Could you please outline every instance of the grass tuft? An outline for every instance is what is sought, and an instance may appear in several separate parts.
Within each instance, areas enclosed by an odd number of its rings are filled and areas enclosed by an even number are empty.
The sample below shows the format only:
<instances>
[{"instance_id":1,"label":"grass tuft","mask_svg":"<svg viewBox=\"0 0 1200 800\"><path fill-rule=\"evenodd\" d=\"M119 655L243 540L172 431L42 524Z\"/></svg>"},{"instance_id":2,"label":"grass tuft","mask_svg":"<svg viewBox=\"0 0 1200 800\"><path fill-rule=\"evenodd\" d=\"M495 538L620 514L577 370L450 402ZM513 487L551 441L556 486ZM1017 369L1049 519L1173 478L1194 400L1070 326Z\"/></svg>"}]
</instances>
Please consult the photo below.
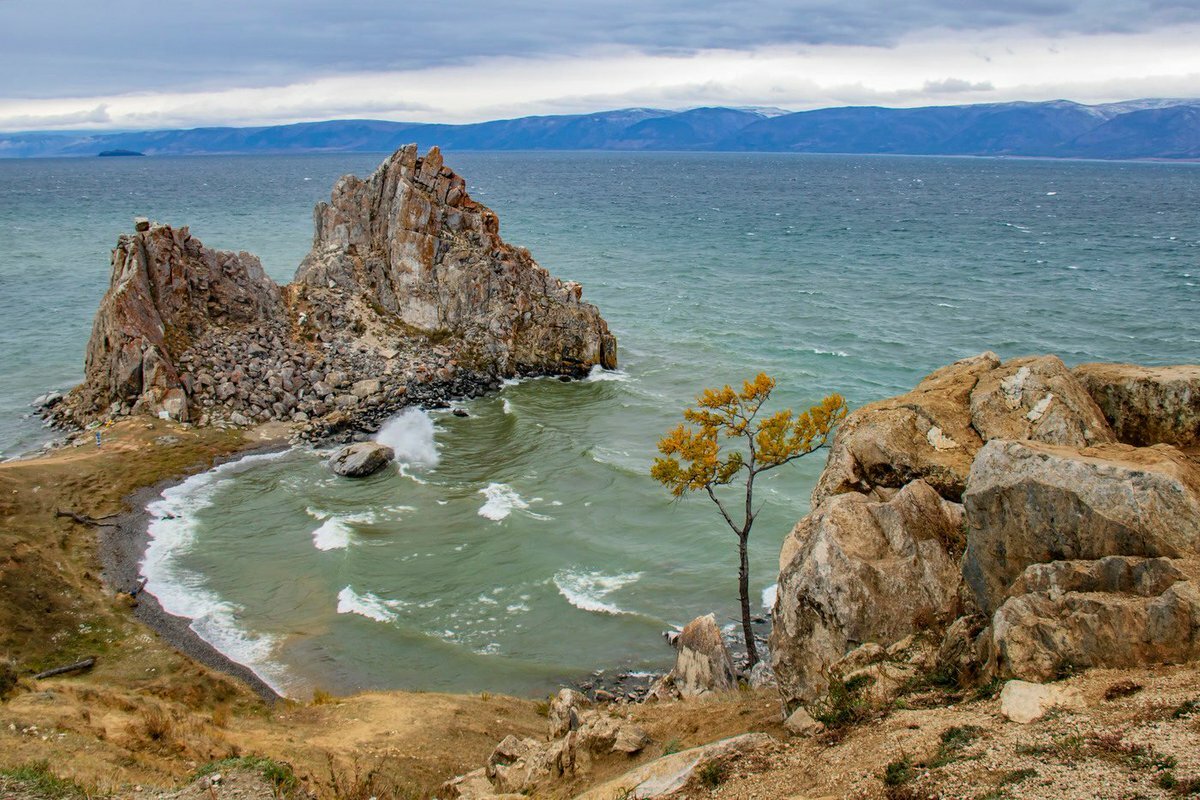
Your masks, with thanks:
<instances>
[{"instance_id":1,"label":"grass tuft","mask_svg":"<svg viewBox=\"0 0 1200 800\"><path fill-rule=\"evenodd\" d=\"M94 797L94 793L87 790L75 781L58 776L50 770L48 760L38 760L7 769L0 769L0 776L20 784L30 793L49 800L62 800Z\"/></svg>"}]
</instances>

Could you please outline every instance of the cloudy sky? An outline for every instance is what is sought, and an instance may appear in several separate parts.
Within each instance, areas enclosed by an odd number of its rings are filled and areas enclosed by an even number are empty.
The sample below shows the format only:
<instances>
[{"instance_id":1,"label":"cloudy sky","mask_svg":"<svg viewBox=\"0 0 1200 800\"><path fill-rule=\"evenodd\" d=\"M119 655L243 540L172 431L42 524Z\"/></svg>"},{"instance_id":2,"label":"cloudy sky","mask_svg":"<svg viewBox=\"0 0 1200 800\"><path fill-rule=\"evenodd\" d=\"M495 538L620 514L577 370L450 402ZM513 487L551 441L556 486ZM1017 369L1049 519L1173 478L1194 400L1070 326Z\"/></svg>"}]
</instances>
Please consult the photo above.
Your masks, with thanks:
<instances>
[{"instance_id":1,"label":"cloudy sky","mask_svg":"<svg viewBox=\"0 0 1200 800\"><path fill-rule=\"evenodd\" d=\"M854 103L899 106L1064 98L1091 103L1140 97L1200 97L1200 1L1130 0L593 0L463 0L429 3L404 0L141 0L0 0L0 130L103 129L262 124L345 117L452 122L642 106L681 108L703 105L772 106L795 110Z\"/></svg>"}]
</instances>

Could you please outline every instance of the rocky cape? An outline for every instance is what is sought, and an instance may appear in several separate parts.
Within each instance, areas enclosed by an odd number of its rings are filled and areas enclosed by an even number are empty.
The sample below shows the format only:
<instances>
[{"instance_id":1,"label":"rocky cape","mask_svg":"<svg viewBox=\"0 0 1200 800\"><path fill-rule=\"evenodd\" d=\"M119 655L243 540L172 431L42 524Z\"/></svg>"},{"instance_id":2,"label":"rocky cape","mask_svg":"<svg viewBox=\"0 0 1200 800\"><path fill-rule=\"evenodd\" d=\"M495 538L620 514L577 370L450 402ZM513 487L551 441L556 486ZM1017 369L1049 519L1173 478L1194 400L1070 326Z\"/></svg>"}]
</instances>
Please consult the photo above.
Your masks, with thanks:
<instances>
[{"instance_id":1,"label":"rocky cape","mask_svg":"<svg viewBox=\"0 0 1200 800\"><path fill-rule=\"evenodd\" d=\"M182 228L136 220L135 233L121 236L112 254L111 284L100 305L87 349L84 381L64 398L50 396L46 415L63 426L82 426L117 417L144 413L201 425L248 425L274 421L293 423L299 435L310 439L347 438L356 430L375 430L383 419L407 404L439 405L450 398L476 396L515 376L557 375L581 378L595 367L616 368L617 346L597 308L582 301L581 285L551 276L527 251L502 241L495 212L469 198L464 179L445 166L436 146L423 156L411 144L396 151L366 180L346 175L335 184L330 202L316 206L314 244L289 285L272 282L254 255L210 249Z\"/></svg>"},{"instance_id":2,"label":"rocky cape","mask_svg":"<svg viewBox=\"0 0 1200 800\"><path fill-rule=\"evenodd\" d=\"M1008 678L1042 683L1081 669L1179 663L1200 659L1200 366L1145 367L1119 364L1086 364L1070 369L1054 355L1002 360L988 352L932 372L911 392L856 409L841 426L812 497L812 512L799 522L783 545L771 640L772 665L788 710L819 707L832 684L865 686L882 702L922 680L970 686Z\"/></svg>"}]
</instances>

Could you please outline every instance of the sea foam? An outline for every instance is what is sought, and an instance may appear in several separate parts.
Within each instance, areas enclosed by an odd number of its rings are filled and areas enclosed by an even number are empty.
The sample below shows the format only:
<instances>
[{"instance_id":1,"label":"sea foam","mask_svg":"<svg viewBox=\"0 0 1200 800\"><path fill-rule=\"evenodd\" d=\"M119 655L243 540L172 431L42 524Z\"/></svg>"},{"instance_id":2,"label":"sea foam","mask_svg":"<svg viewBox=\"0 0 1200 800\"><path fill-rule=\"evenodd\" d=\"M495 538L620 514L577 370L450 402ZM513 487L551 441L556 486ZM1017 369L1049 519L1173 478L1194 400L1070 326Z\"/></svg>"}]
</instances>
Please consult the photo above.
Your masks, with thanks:
<instances>
[{"instance_id":1,"label":"sea foam","mask_svg":"<svg viewBox=\"0 0 1200 800\"><path fill-rule=\"evenodd\" d=\"M385 600L370 592L359 594L350 586L346 586L338 594L337 614L356 614L379 622L388 623L397 620L397 611L406 605L403 601L393 600Z\"/></svg>"},{"instance_id":2,"label":"sea foam","mask_svg":"<svg viewBox=\"0 0 1200 800\"><path fill-rule=\"evenodd\" d=\"M526 500L509 485L502 483L492 482L478 492L486 497L485 502L478 511L479 516L498 522L508 517L515 511L521 511L536 519L543 520L549 520L547 516L538 514L529 510L530 502Z\"/></svg>"},{"instance_id":3,"label":"sea foam","mask_svg":"<svg viewBox=\"0 0 1200 800\"><path fill-rule=\"evenodd\" d=\"M619 615L635 613L624 610L613 604L603 600L612 593L640 579L643 573L624 573L616 575L605 575L597 571L585 572L574 570L563 570L554 575L553 581L560 594L572 605L582 610L599 613Z\"/></svg>"},{"instance_id":4,"label":"sea foam","mask_svg":"<svg viewBox=\"0 0 1200 800\"><path fill-rule=\"evenodd\" d=\"M203 576L181 566L178 560L196 544L197 514L212 505L218 490L231 477L264 463L284 458L290 451L250 455L188 478L180 484L165 489L159 498L145 507L151 518L148 528L149 541L140 566L141 575L146 579L145 590L155 596L166 613L189 619L192 631L231 660L247 667L279 694L285 695L291 682L286 670L271 660L279 643L278 637L246 630L238 622L242 608L205 587Z\"/></svg>"},{"instance_id":5,"label":"sea foam","mask_svg":"<svg viewBox=\"0 0 1200 800\"><path fill-rule=\"evenodd\" d=\"M439 461L439 454L435 439L435 431L433 419L424 411L414 408L409 408L385 423L374 437L376 441L391 448L395 454L395 460L403 465L416 466L429 468L436 467Z\"/></svg>"}]
</instances>

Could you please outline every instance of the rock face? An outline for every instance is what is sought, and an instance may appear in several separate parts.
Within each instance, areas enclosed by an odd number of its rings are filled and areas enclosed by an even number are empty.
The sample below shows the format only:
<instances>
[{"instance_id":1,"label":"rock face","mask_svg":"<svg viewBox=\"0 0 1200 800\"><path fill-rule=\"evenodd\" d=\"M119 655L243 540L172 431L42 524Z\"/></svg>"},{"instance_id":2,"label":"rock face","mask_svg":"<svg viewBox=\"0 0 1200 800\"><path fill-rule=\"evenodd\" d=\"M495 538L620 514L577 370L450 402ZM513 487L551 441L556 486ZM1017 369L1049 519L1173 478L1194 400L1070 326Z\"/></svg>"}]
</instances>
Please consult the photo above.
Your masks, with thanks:
<instances>
[{"instance_id":1,"label":"rock face","mask_svg":"<svg viewBox=\"0 0 1200 800\"><path fill-rule=\"evenodd\" d=\"M944 497L957 502L962 496L975 454L990 438L1016 438L1079 446L1111 442L1115 439L1101 411L1059 358L1051 356L1014 359L1003 363L991 352L953 363L928 375L912 392L858 408L845 419L834 439L827 465L811 497L814 509L832 495L856 491L886 499L889 493L916 479L924 480Z\"/></svg>"},{"instance_id":2,"label":"rock face","mask_svg":"<svg viewBox=\"0 0 1200 800\"><path fill-rule=\"evenodd\" d=\"M677 650L676 662L672 675L675 686L683 697L698 697L721 691L726 691L736 687L736 676L731 656L723 640L714 614L710 614L695 619L685 626L675 643Z\"/></svg>"},{"instance_id":3,"label":"rock face","mask_svg":"<svg viewBox=\"0 0 1200 800\"><path fill-rule=\"evenodd\" d=\"M395 152L368 181L348 176L337 182L331 203L317 206L314 246L291 285L279 287L265 275L255 256L207 249L185 229L147 223L134 234L121 237L113 253L111 285L96 314L83 384L42 413L62 425L82 425L104 418L147 412L203 424L245 425L275 420L294 423L306 439L348 438L353 430L371 430L404 405L432 405L498 388L500 379L517 374L585 375L593 366L615 367L616 343L595 307L582 302L580 285L559 281L537 265L527 251L502 242L495 213L467 197L462 179L443 165L436 148L422 159L410 145Z\"/></svg>"},{"instance_id":4,"label":"rock face","mask_svg":"<svg viewBox=\"0 0 1200 800\"><path fill-rule=\"evenodd\" d=\"M160 225L120 238L112 254L111 286L101 302L86 353L85 380L72 404L86 412L101 413L115 403L135 413L166 411L177 419L188 420L187 390L177 361L192 342L204 336L211 328L241 329L285 316L279 288L264 273L258 259L249 254L214 250L203 246L186 228L176 229Z\"/></svg>"},{"instance_id":5,"label":"rock face","mask_svg":"<svg viewBox=\"0 0 1200 800\"><path fill-rule=\"evenodd\" d=\"M890 644L933 623L956 615L960 575L957 556L962 547L962 507L944 500L925 481L911 481L888 502L880 502L860 493L833 496L799 523L784 543L771 638L772 665L787 704L812 701L827 689L829 668L855 646L868 641Z\"/></svg>"},{"instance_id":6,"label":"rock face","mask_svg":"<svg viewBox=\"0 0 1200 800\"><path fill-rule=\"evenodd\" d=\"M539 267L527 250L507 245L499 236L499 221L494 212L468 197L464 180L444 165L437 147L422 158L413 144L396 151L368 180L347 176L336 182L330 203L320 203L314 212L315 232L313 248L297 272L297 282L316 287L367 293L382 309L417 329L455 335L502 374L587 373L593 366L616 367L616 343L595 307L581 302L581 286L560 281Z\"/></svg>"},{"instance_id":7,"label":"rock face","mask_svg":"<svg viewBox=\"0 0 1200 800\"><path fill-rule=\"evenodd\" d=\"M771 647L783 700L789 709L820 702L830 675L844 681L863 677L873 700L886 703L912 677L931 670L964 684L1006 676L1044 681L1072 668L1178 662L1200 657L1200 396L1200 366L1142 367L1090 364L1070 370L1054 355L1003 361L986 352L933 372L909 393L860 408L848 416L835 437L826 467L812 495L813 510L783 543ZM926 641L917 656L893 657L902 637L929 626L941 643Z\"/></svg>"},{"instance_id":8,"label":"rock face","mask_svg":"<svg viewBox=\"0 0 1200 800\"><path fill-rule=\"evenodd\" d=\"M1061 560L1091 560L1111 555L1177 557L1200 552L1200 468L1176 449L1168 447L1137 448L1121 445L1079 449L1024 442L997 440L989 443L976 458L964 502L970 527L964 574L981 610L991 614L1002 604L1010 586L1029 565Z\"/></svg>"},{"instance_id":9,"label":"rock face","mask_svg":"<svg viewBox=\"0 0 1200 800\"><path fill-rule=\"evenodd\" d=\"M360 442L341 448L330 460L331 469L339 476L353 478L365 477L374 474L388 465L394 459L394 452L391 448L375 442Z\"/></svg>"},{"instance_id":10,"label":"rock face","mask_svg":"<svg viewBox=\"0 0 1200 800\"><path fill-rule=\"evenodd\" d=\"M1093 398L1110 423L1118 441L1141 447L1165 442L1183 448L1200 447L1200 366L1141 367L1136 365L1092 363L1078 366L1072 371Z\"/></svg>"},{"instance_id":11,"label":"rock face","mask_svg":"<svg viewBox=\"0 0 1200 800\"><path fill-rule=\"evenodd\" d=\"M1170 559L1113 556L1091 561L1061 561L1030 565L1016 582L1009 597L993 616L993 636L1000 672L1030 681L1052 680L1067 669L1098 667L1127 667L1155 663L1179 663L1200 658L1200 591L1191 576Z\"/></svg>"}]
</instances>

